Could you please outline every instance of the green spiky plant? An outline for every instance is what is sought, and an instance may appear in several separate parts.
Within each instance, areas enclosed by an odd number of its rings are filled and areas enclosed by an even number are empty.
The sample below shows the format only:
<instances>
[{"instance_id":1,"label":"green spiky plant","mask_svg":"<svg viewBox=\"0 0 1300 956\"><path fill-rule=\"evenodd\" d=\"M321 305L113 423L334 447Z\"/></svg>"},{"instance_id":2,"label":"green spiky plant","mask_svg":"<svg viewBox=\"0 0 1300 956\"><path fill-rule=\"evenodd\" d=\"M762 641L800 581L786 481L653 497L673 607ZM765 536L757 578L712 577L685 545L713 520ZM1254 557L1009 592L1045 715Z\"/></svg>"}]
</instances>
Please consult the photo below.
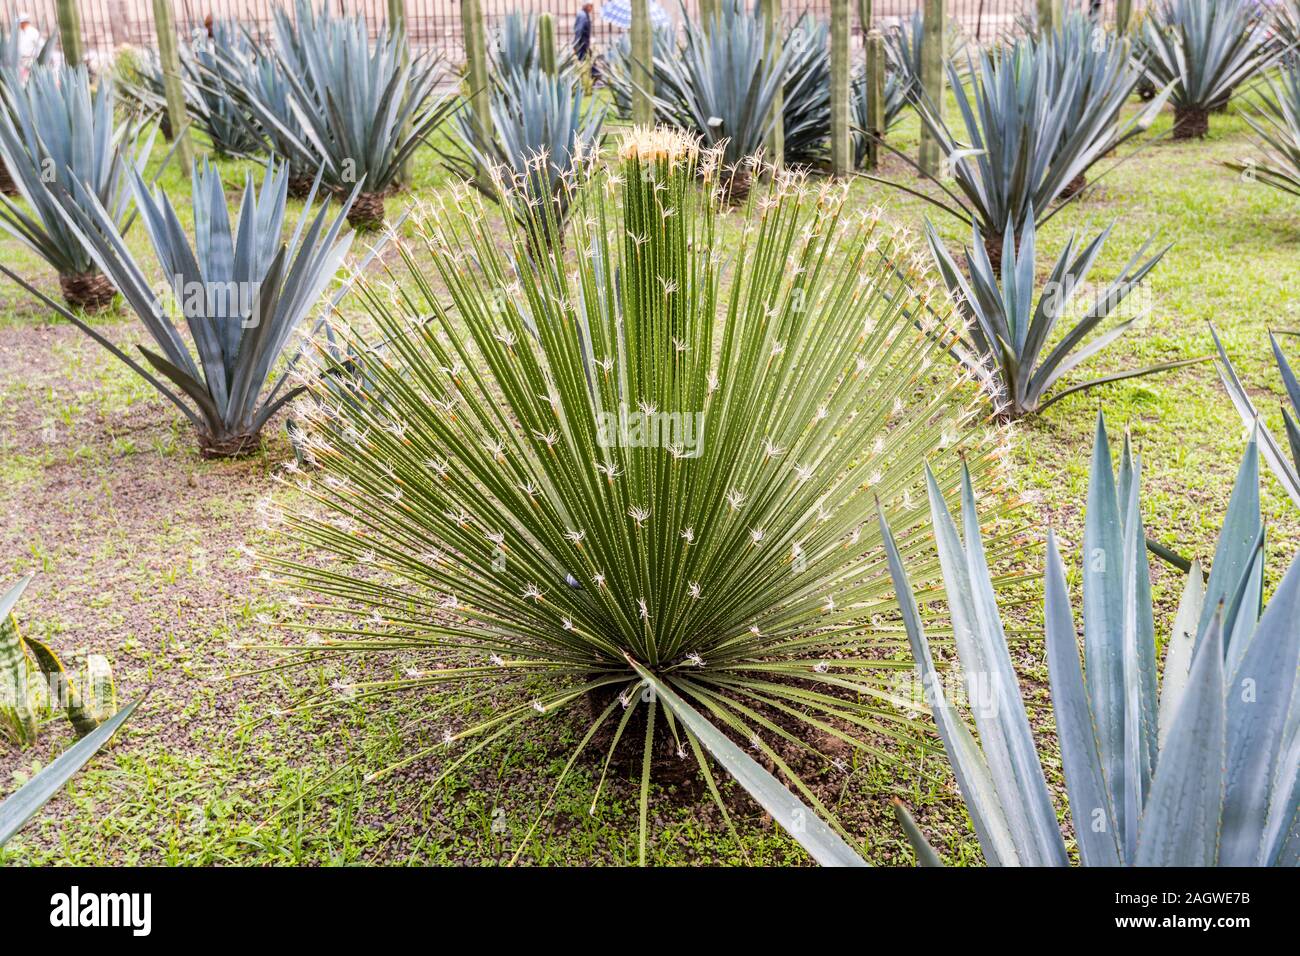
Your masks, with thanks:
<instances>
[{"instance_id":1,"label":"green spiky plant","mask_svg":"<svg viewBox=\"0 0 1300 956\"><path fill-rule=\"evenodd\" d=\"M952 62L946 64L949 82L957 101L961 129L951 128L922 91L915 102L923 123L939 146L953 189L944 177L930 177L943 193L938 197L886 178L868 177L915 195L979 229L991 262L999 263L1006 229L1019 236L1032 209L1036 227L1051 219L1064 205L1053 205L1102 155L1151 126L1169 90L1124 120L1118 110L1130 96L1139 76L1122 56L1110 61L1106 78L1099 79L1079 70L1060 71L1055 46L1023 39L998 53L980 52L968 92ZM916 167L912 160L886 144L889 149ZM1100 81L1104 94L1092 89Z\"/></svg>"},{"instance_id":2,"label":"green spiky plant","mask_svg":"<svg viewBox=\"0 0 1300 956\"><path fill-rule=\"evenodd\" d=\"M1237 87L1265 69L1277 55L1255 0L1162 0L1152 6L1142 24L1141 49L1148 73L1157 87L1171 86L1175 118L1173 133L1175 139L1203 138L1208 131L1209 112L1225 106Z\"/></svg>"},{"instance_id":3,"label":"green spiky plant","mask_svg":"<svg viewBox=\"0 0 1300 956\"><path fill-rule=\"evenodd\" d=\"M1264 528L1260 517L1257 447L1249 441L1226 512L1208 581L1194 562L1166 648L1162 679L1158 681L1156 641L1139 497L1140 463L1126 439L1118 477L1113 473L1104 420L1099 416L1089 484L1083 544L1083 667L1063 560L1054 533L1048 533L1044 617L1052 703L1079 859L1085 866L1293 866L1300 862L1300 709L1296 705L1297 665L1300 659L1300 558L1295 558L1264 606ZM957 648L980 741L978 745L946 695L931 654L910 584L886 529L884 533L897 592L904 596L904 620L924 689L988 864L1068 866L1069 859L1013 669L986 564L973 491L963 486L964 542L938 490L931 486L931 509ZM918 857L935 863L938 857L908 820Z\"/></svg>"},{"instance_id":4,"label":"green spiky plant","mask_svg":"<svg viewBox=\"0 0 1300 956\"><path fill-rule=\"evenodd\" d=\"M1069 315L1074 294L1082 288L1113 227L1109 227L1080 248L1073 233L1040 290L1036 277L1036 234L1031 213L1024 226L1019 251L1014 246L1009 226L1004 235L1000 269L991 263L978 229L974 229L972 246L964 249L970 276L963 272L931 224L927 223L929 245L943 281L965 321L966 332L950 345L951 353L977 376L993 401L995 416L1008 421L1042 411L1061 398L1102 384L1175 368L1205 359L1179 360L1110 375L1060 389L1048 396L1058 381L1131 328L1145 313L1126 318L1084 346L1085 339L1113 314L1162 258L1168 247L1141 262L1153 240L1149 240L1133 255L1117 278L1107 285L1064 336L1054 335L1056 327Z\"/></svg>"},{"instance_id":5,"label":"green spiky plant","mask_svg":"<svg viewBox=\"0 0 1300 956\"><path fill-rule=\"evenodd\" d=\"M1300 54L1283 63L1277 72L1264 77L1264 88L1258 90L1257 101L1239 112L1257 134L1257 141L1265 154L1264 162L1242 162L1230 161L1224 164L1255 181L1277 188L1294 196L1300 196Z\"/></svg>"},{"instance_id":6,"label":"green spiky plant","mask_svg":"<svg viewBox=\"0 0 1300 956\"><path fill-rule=\"evenodd\" d=\"M503 239L477 192L462 189L414 226L418 247L401 249L414 291L397 300L362 283L368 315L350 332L357 374L374 385L342 401L327 387L313 388L305 447L317 468L303 482L308 507L274 519L316 556L311 563L267 557L284 585L314 590L338 621L330 636L277 650L307 655L405 655L406 676L359 685L368 697L443 689L429 710L430 730L399 763L373 770L371 781L419 760L439 763L433 787L493 742L569 713L582 735L555 787L597 745L606 769L623 742L641 762L639 857L646 859L651 773L665 759L691 758L717 801L713 762L732 775L821 863L859 862L809 779L776 745L794 749L821 772L838 773L816 735L847 752L883 754L875 739L911 739L915 722L891 710L883 648L900 646L872 620L893 605L870 518L876 500L904 526L922 518L913 495L927 455L951 488L958 453L990 481L1001 451L999 430L967 427L980 417L978 396L932 363L947 359L911 315L932 315L913 290L924 278L873 217L850 215L843 184L815 187L796 173L775 173L753 192L725 255L711 193L722 159L676 131L635 129L578 197L568 248L534 256L525 229L507 219ZM313 705L342 704L351 685L344 681ZM550 801L515 844L520 856L551 805ZM794 793L750 757L768 760Z\"/></svg>"},{"instance_id":7,"label":"green spiky plant","mask_svg":"<svg viewBox=\"0 0 1300 956\"><path fill-rule=\"evenodd\" d=\"M20 636L12 610L30 582L30 576L16 583L0 599L0 731L24 746L35 738L41 709L61 701L79 739L0 804L0 848L63 787L65 783L101 749L136 710L139 700L118 710L111 672L104 658L92 654L97 661L92 667L88 659L88 698L81 697L51 650L38 640ZM44 683L33 678L38 670L45 675Z\"/></svg>"},{"instance_id":8,"label":"green spiky plant","mask_svg":"<svg viewBox=\"0 0 1300 956\"><path fill-rule=\"evenodd\" d=\"M35 742L42 717L59 707L63 708L77 736L83 738L118 711L111 665L103 655L93 653L87 657L85 686L88 692L83 695L68 675L55 652L44 643L21 633L13 609L32 579L30 575L10 588L0 600L0 733L24 748Z\"/></svg>"},{"instance_id":9,"label":"green spiky plant","mask_svg":"<svg viewBox=\"0 0 1300 956\"><path fill-rule=\"evenodd\" d=\"M1210 330L1218 352L1217 367L1228 394L1246 427L1257 431L1265 460L1295 505L1300 508L1300 426L1296 423L1300 414L1300 385L1275 333L1269 332L1270 343L1285 391L1286 401L1282 403L1281 411L1290 459L1265 425L1248 391L1238 376L1216 329L1211 325Z\"/></svg>"},{"instance_id":10,"label":"green spiky plant","mask_svg":"<svg viewBox=\"0 0 1300 956\"><path fill-rule=\"evenodd\" d=\"M268 163L259 190L248 172L236 222L231 223L219 171L205 162L192 171L192 203L196 241L192 248L172 202L160 189L152 192L137 173L132 182L133 194L171 297L167 302L153 288L143 269L117 232L109 213L83 190L59 197L66 221L144 325L158 351L141 346L147 369L93 327L63 308L60 312L151 384L195 425L200 452L206 457L234 457L257 450L262 427L273 414L302 392L303 386L288 387L288 370L277 371L277 363L294 344L294 334L340 271L354 235L345 229L346 202L331 222L328 203L315 204L313 190L288 241L283 236L287 195L287 168ZM55 309L60 308L2 264L0 269ZM197 352L197 361L172 316L179 310Z\"/></svg>"},{"instance_id":11,"label":"green spiky plant","mask_svg":"<svg viewBox=\"0 0 1300 956\"><path fill-rule=\"evenodd\" d=\"M683 43L674 55L656 63L654 97L657 116L666 124L700 137L706 147L722 146L725 169L719 188L736 203L744 198L752 178L752 164L748 162L768 140L777 115L773 108L776 94L783 88L788 65L796 50L785 46L774 56L769 40L766 20L749 9L745 0L720 0L706 16L707 22L686 21Z\"/></svg>"},{"instance_id":12,"label":"green spiky plant","mask_svg":"<svg viewBox=\"0 0 1300 956\"><path fill-rule=\"evenodd\" d=\"M294 15L283 8L276 8L274 54L282 63L278 74L288 86L291 107L304 135L298 139L285 127L278 131L279 141L299 168L323 167L325 184L337 192L348 195L361 185L349 208L349 221L358 229L377 229L385 221L385 195L394 187L403 164L456 107L456 97L437 93L441 77L440 60L428 53L408 58L405 38L401 33L382 29L373 41L364 16L336 16L326 7L316 10L309 0L297 0Z\"/></svg>"},{"instance_id":13,"label":"green spiky plant","mask_svg":"<svg viewBox=\"0 0 1300 956\"><path fill-rule=\"evenodd\" d=\"M541 248L562 240L574 192L590 160L599 152L605 111L585 94L580 79L569 74L534 71L512 71L501 76L492 96L491 139L486 141L471 105L455 116L463 152L444 155L454 172L495 201L502 203L533 236L533 244Z\"/></svg>"},{"instance_id":14,"label":"green spiky plant","mask_svg":"<svg viewBox=\"0 0 1300 956\"><path fill-rule=\"evenodd\" d=\"M120 121L114 116L115 94L111 78L102 78L93 92L85 66L71 68L37 67L23 84L12 71L6 73L3 85L4 106L0 110L0 153L25 202L24 206L0 195L0 226L57 271L64 301L73 309L92 313L110 307L118 292L62 214L58 195L72 189L88 190L105 210L115 233L129 226L130 206L129 177L143 171L152 149L157 127L145 134L138 120L129 118Z\"/></svg>"}]
</instances>

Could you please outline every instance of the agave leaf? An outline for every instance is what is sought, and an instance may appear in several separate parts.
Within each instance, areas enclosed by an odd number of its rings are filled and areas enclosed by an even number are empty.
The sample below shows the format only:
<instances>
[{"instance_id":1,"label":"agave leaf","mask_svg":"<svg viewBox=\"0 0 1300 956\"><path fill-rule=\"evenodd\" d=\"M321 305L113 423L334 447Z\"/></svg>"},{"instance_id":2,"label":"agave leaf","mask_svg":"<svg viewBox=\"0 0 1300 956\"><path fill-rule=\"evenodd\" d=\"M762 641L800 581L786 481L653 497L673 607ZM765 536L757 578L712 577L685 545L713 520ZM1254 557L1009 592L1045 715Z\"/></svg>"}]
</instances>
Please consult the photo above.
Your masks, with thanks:
<instances>
[{"instance_id":1,"label":"agave leaf","mask_svg":"<svg viewBox=\"0 0 1300 956\"><path fill-rule=\"evenodd\" d=\"M1084 549L1083 604L1087 685L1096 726L1101 762L1124 849L1123 858L1130 861L1134 849L1130 837L1135 834L1137 820L1128 820L1129 808L1124 795L1125 713L1125 663L1121 644L1114 636L1125 634L1124 555L1124 531L1103 414L1098 413L1085 512Z\"/></svg>"},{"instance_id":2,"label":"agave leaf","mask_svg":"<svg viewBox=\"0 0 1300 956\"><path fill-rule=\"evenodd\" d=\"M843 839L790 791L671 689L669 685L629 657L630 664L654 692L655 699L663 704L728 772L819 864L827 866L865 866L865 862Z\"/></svg>"},{"instance_id":3,"label":"agave leaf","mask_svg":"<svg viewBox=\"0 0 1300 956\"><path fill-rule=\"evenodd\" d=\"M1300 474L1286 458L1277 443L1263 423L1229 359L1215 328L1211 323L1210 330L1219 354L1218 371L1231 400L1246 427L1255 430L1256 436L1262 445L1265 460L1294 503L1300 507Z\"/></svg>"},{"instance_id":4,"label":"agave leaf","mask_svg":"<svg viewBox=\"0 0 1300 956\"><path fill-rule=\"evenodd\" d=\"M1185 584L1166 649L1166 656L1159 705L1159 746L1162 750L1167 740L1177 708L1184 692L1190 670L1197 632L1205 598L1204 583L1199 559L1193 559Z\"/></svg>"},{"instance_id":5,"label":"agave leaf","mask_svg":"<svg viewBox=\"0 0 1300 956\"><path fill-rule=\"evenodd\" d=\"M1254 543L1251 560L1236 589L1228 601L1224 614L1224 626L1227 637L1225 668L1229 676L1235 672L1250 642L1262 608L1265 537L1265 529L1261 527L1259 535Z\"/></svg>"},{"instance_id":6,"label":"agave leaf","mask_svg":"<svg viewBox=\"0 0 1300 956\"><path fill-rule=\"evenodd\" d=\"M1219 605L1231 602L1241 587L1244 576L1251 572L1263 528L1260 513L1258 446L1256 436L1252 435L1242 459L1220 533L1206 589L1205 602L1197 633L1203 635Z\"/></svg>"},{"instance_id":7,"label":"agave leaf","mask_svg":"<svg viewBox=\"0 0 1300 956\"><path fill-rule=\"evenodd\" d=\"M1051 691L1063 769L1069 795L1069 803L1081 861L1086 866L1120 866L1121 862L1117 821L1103 773L1094 720L1080 660L1065 574L1054 533L1049 532L1045 594L1045 633Z\"/></svg>"},{"instance_id":8,"label":"agave leaf","mask_svg":"<svg viewBox=\"0 0 1300 956\"><path fill-rule=\"evenodd\" d=\"M899 599L903 620L926 697L987 862L991 866L1020 866L1021 859L996 786L984 755L947 698L942 681L937 672L920 617L913 591L892 533L882 513L879 519L892 582Z\"/></svg>"},{"instance_id":9,"label":"agave leaf","mask_svg":"<svg viewBox=\"0 0 1300 956\"><path fill-rule=\"evenodd\" d=\"M1193 358L1166 362L1142 368L1099 377L1055 392L1038 406L1038 410L1041 411L1072 394L1088 390L1102 385L1157 373L1207 361L1208 357Z\"/></svg>"},{"instance_id":10,"label":"agave leaf","mask_svg":"<svg viewBox=\"0 0 1300 956\"><path fill-rule=\"evenodd\" d=\"M115 715L69 748L15 793L0 804L0 846L4 845L14 834L59 791L74 774L92 758L134 712L140 701L136 701L126 706Z\"/></svg>"},{"instance_id":11,"label":"agave leaf","mask_svg":"<svg viewBox=\"0 0 1300 956\"><path fill-rule=\"evenodd\" d=\"M1293 703L1288 736L1289 742L1280 755L1279 771L1270 802L1268 826L1262 843L1261 864L1271 866L1300 866L1300 733L1296 727L1300 722L1300 710Z\"/></svg>"},{"instance_id":12,"label":"agave leaf","mask_svg":"<svg viewBox=\"0 0 1300 956\"><path fill-rule=\"evenodd\" d=\"M1300 662L1300 640L1296 640L1296 622L1300 620L1300 559L1296 559L1278 585L1236 670L1229 677L1227 688L1227 780L1220 845L1221 865L1260 865L1268 848L1261 844L1280 755L1290 750L1284 736L1294 703L1297 667Z\"/></svg>"},{"instance_id":13,"label":"agave leaf","mask_svg":"<svg viewBox=\"0 0 1300 956\"><path fill-rule=\"evenodd\" d=\"M926 839L907 808L899 799L895 798L892 802L893 811L904 831L916 854L918 864L927 867L940 867L944 865L942 861Z\"/></svg>"},{"instance_id":14,"label":"agave leaf","mask_svg":"<svg viewBox=\"0 0 1300 956\"><path fill-rule=\"evenodd\" d=\"M1118 487L1121 504L1124 509L1125 585L1126 729L1128 733L1126 743L1136 751L1135 763L1138 772L1134 774L1136 803L1140 806L1149 786L1158 750L1155 638L1146 537L1141 515L1139 497L1140 461L1133 455L1129 436L1126 432L1122 453Z\"/></svg>"},{"instance_id":15,"label":"agave leaf","mask_svg":"<svg viewBox=\"0 0 1300 956\"><path fill-rule=\"evenodd\" d=\"M1140 866L1213 866L1217 860L1220 816L1224 807L1223 768L1226 755L1222 626L1217 614L1197 647L1186 689L1178 706L1169 735L1152 782L1133 863Z\"/></svg>"},{"instance_id":16,"label":"agave leaf","mask_svg":"<svg viewBox=\"0 0 1300 956\"><path fill-rule=\"evenodd\" d=\"M1006 741L1020 799L1027 805L1029 829L1040 865L1066 865L1067 858L1055 811L1041 767L1002 627L984 549L973 487L968 472L963 470L961 492L964 545L971 599L978 625L974 634L980 645L980 657L985 663L985 675L991 682L1000 736ZM932 475L928 475L931 502L943 503ZM973 703L981 698L972 694Z\"/></svg>"},{"instance_id":17,"label":"agave leaf","mask_svg":"<svg viewBox=\"0 0 1300 956\"><path fill-rule=\"evenodd\" d=\"M0 599L0 619L8 618L24 592L34 578L34 575L28 575L10 587Z\"/></svg>"},{"instance_id":18,"label":"agave leaf","mask_svg":"<svg viewBox=\"0 0 1300 956\"><path fill-rule=\"evenodd\" d=\"M128 173L144 167L153 139L141 140L142 124L135 118L119 124L114 117L115 89L110 76L93 88L85 66L71 67L35 67L24 82L16 70L0 75L0 85L4 90L4 104L0 111L0 154L30 212L25 211L7 197L0 198L0 225L62 275L92 272L96 265L77 232L70 228L60 209L60 196L70 191L91 194L104 208L115 210L109 217L115 229L126 230L129 220L125 220Z\"/></svg>"}]
</instances>

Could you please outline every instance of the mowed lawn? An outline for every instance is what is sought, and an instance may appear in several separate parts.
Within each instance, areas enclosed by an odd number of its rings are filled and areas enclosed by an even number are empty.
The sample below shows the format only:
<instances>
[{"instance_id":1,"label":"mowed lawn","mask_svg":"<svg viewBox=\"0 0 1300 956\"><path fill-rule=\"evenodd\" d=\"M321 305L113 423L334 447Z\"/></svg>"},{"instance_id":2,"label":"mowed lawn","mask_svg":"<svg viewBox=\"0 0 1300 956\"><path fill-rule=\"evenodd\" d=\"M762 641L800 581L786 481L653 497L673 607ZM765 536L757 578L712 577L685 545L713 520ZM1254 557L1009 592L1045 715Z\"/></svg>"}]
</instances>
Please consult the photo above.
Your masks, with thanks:
<instances>
[{"instance_id":1,"label":"mowed lawn","mask_svg":"<svg viewBox=\"0 0 1300 956\"><path fill-rule=\"evenodd\" d=\"M313 612L294 594L261 577L251 553L287 547L263 522L261 503L287 504L300 492L277 479L293 456L278 419L261 455L238 462L203 462L181 416L101 348L5 281L0 298L0 585L32 572L38 575L19 607L20 623L75 665L91 651L111 656L121 701L149 696L124 733L0 854L3 863L323 864L361 862L482 864L509 861L586 726L567 714L533 722L529 736L486 747L443 780L433 760L372 783L365 775L441 729L427 719L429 694L371 702L342 698L329 710L298 708L308 696L363 673L358 663L340 662L281 672L274 657L247 646L284 640L284 625L313 625ZM1267 329L1300 329L1300 201L1246 179L1222 164L1258 155L1244 121L1215 114L1206 142L1172 143L1167 112L1150 132L1093 169L1094 186L1052 219L1039 235L1040 277L1074 229L1087 236L1115 224L1092 279L1108 281L1149 236L1172 247L1148 281L1149 318L1078 372L1074 381L1213 351L1207 323L1215 322L1257 404L1276 429L1282 389L1268 350ZM1016 472L1002 494L1020 497L1029 540L1021 570L1038 572L1045 530L1055 527L1077 579L1086 469L1097 411L1104 408L1116 447L1125 428L1141 455L1144 517L1149 535L1185 555L1209 559L1243 446L1244 430L1208 362L1071 396L1014 430ZM945 762L932 748L852 764L847 774L820 779L817 787L875 864L911 864L912 855L888 808L892 796L905 800L950 863L979 863L981 857ZM744 846L733 842L701 783L670 769L658 776L652 806L650 859L656 863L807 863L807 857L735 787L726 788ZM520 862L560 864L636 862L638 759L615 759L600 801L592 808L600 759L579 764ZM1006 611L1049 774L1061 790L1048 709L1036 585ZM1273 579L1300 545L1300 516L1267 474L1263 487ZM67 722L57 718L30 750L0 749L0 796L9 793L68 743ZM854 203L875 205L920 242L924 203L896 190L861 179L853 184ZM447 184L431 148L415 163L414 188L390 201L390 212ZM2 261L58 294L53 274L10 239L2 239ZM1177 575L1156 563L1157 635L1164 639L1180 584ZM137 321L125 311L102 320L102 331L120 344L142 341ZM936 224L950 243L970 242L960 224L933 211ZM229 198L254 164L224 163ZM914 153L917 123L909 118L894 139ZM884 174L916 184L909 168L891 159ZM175 199L188 189L171 169L161 180ZM397 673L401 659L367 662L370 673ZM142 253L148 244L137 227L130 243Z\"/></svg>"}]
</instances>

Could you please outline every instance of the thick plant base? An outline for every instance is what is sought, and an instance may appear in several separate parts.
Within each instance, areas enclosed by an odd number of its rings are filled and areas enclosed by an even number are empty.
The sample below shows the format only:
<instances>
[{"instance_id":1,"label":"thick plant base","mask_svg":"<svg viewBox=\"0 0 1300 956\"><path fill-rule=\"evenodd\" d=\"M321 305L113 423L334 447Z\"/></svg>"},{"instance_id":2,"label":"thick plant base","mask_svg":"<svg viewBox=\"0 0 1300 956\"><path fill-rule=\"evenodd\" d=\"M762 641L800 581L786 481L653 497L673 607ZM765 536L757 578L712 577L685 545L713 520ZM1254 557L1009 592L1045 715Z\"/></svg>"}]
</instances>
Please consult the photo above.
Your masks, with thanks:
<instances>
[{"instance_id":1,"label":"thick plant base","mask_svg":"<svg viewBox=\"0 0 1300 956\"><path fill-rule=\"evenodd\" d=\"M593 767L602 767L608 758L610 771L639 779L644 755L647 708L640 704L631 716L615 745L615 735L621 713L617 710L596 732L584 753ZM684 756L676 750L672 734L666 731L661 713L657 718L656 743L652 756L652 778L659 786L676 788L687 795L700 795L704 785L697 761L687 745ZM580 713L586 722L593 722L618 696L618 690L608 685L589 691L582 700Z\"/></svg>"},{"instance_id":2,"label":"thick plant base","mask_svg":"<svg viewBox=\"0 0 1300 956\"><path fill-rule=\"evenodd\" d=\"M306 199L310 192L315 180L314 175L295 175L291 174L288 181L287 190L289 196L298 200Z\"/></svg>"},{"instance_id":3,"label":"thick plant base","mask_svg":"<svg viewBox=\"0 0 1300 956\"><path fill-rule=\"evenodd\" d=\"M98 272L60 275L59 278L62 294L66 302L72 309L92 313L102 312L112 305L117 295L117 290L110 280L103 274Z\"/></svg>"},{"instance_id":4,"label":"thick plant base","mask_svg":"<svg viewBox=\"0 0 1300 956\"><path fill-rule=\"evenodd\" d=\"M983 240L986 253L993 268L1000 272L1003 256L1004 234L985 235ZM1018 254L1020 243L1018 238L1015 244L1016 251Z\"/></svg>"},{"instance_id":5,"label":"thick plant base","mask_svg":"<svg viewBox=\"0 0 1300 956\"><path fill-rule=\"evenodd\" d=\"M261 448L261 433L226 435L216 436L201 432L198 437L200 455L206 459L237 458L253 454Z\"/></svg>"},{"instance_id":6,"label":"thick plant base","mask_svg":"<svg viewBox=\"0 0 1300 956\"><path fill-rule=\"evenodd\" d=\"M361 192L355 199L347 215L348 222L358 231L370 231L378 229L383 226L385 215L384 195L380 193Z\"/></svg>"},{"instance_id":7,"label":"thick plant base","mask_svg":"<svg viewBox=\"0 0 1300 956\"><path fill-rule=\"evenodd\" d=\"M752 185L753 176L751 170L738 165L735 169L722 169L719 185L719 192L722 199L725 203L735 206L745 202L749 195Z\"/></svg>"},{"instance_id":8,"label":"thick plant base","mask_svg":"<svg viewBox=\"0 0 1300 956\"><path fill-rule=\"evenodd\" d=\"M1204 138L1208 131L1209 110L1200 108L1175 108L1175 119L1172 137L1177 140L1184 140L1196 138Z\"/></svg>"},{"instance_id":9,"label":"thick plant base","mask_svg":"<svg viewBox=\"0 0 1300 956\"><path fill-rule=\"evenodd\" d=\"M1058 199L1064 201L1073 197L1083 190L1087 183L1086 175L1081 173L1069 182L1059 194Z\"/></svg>"}]
</instances>

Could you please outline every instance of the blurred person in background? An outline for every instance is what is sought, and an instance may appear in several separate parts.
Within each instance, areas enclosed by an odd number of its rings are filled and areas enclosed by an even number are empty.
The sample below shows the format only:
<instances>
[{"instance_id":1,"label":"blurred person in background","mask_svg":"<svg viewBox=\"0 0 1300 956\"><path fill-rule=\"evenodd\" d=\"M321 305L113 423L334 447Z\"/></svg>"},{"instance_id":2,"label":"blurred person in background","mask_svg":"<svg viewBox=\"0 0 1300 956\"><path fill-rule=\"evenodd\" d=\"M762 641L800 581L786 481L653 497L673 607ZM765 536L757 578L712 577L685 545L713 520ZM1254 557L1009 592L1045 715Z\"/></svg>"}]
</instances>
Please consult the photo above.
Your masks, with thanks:
<instances>
[{"instance_id":1,"label":"blurred person in background","mask_svg":"<svg viewBox=\"0 0 1300 956\"><path fill-rule=\"evenodd\" d=\"M43 41L40 31L32 23L30 14L22 11L18 16L18 48L21 77L26 79L43 46Z\"/></svg>"},{"instance_id":2,"label":"blurred person in background","mask_svg":"<svg viewBox=\"0 0 1300 956\"><path fill-rule=\"evenodd\" d=\"M598 77L591 51L591 43L593 4L589 2L583 4L577 15L575 22L573 47L575 56L582 68L589 69L593 81Z\"/></svg>"}]
</instances>

